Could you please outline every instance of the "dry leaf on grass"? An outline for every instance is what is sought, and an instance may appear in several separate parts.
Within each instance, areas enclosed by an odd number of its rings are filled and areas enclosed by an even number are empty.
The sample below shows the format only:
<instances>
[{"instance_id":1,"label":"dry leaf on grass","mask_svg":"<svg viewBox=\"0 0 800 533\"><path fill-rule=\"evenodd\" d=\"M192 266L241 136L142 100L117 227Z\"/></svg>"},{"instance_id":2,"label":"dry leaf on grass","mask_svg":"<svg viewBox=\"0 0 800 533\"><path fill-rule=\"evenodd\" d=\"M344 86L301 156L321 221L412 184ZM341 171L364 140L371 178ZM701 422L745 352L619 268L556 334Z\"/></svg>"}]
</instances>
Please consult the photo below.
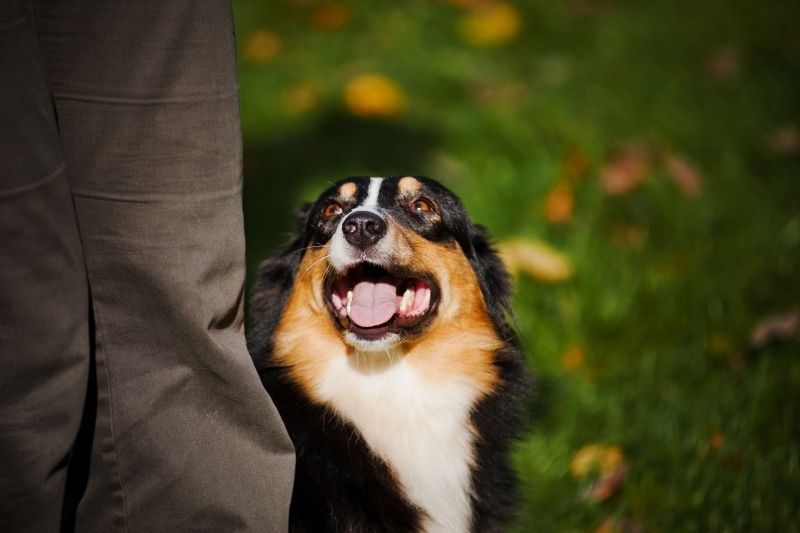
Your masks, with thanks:
<instances>
[{"instance_id":1,"label":"dry leaf on grass","mask_svg":"<svg viewBox=\"0 0 800 533\"><path fill-rule=\"evenodd\" d=\"M573 272L572 262L563 254L543 243L534 241L519 239L513 239L498 243L498 251L507 269L513 274L524 272L539 281L550 283L560 282L570 278Z\"/></svg>"},{"instance_id":2,"label":"dry leaf on grass","mask_svg":"<svg viewBox=\"0 0 800 533\"><path fill-rule=\"evenodd\" d=\"M630 193L643 183L649 170L651 156L649 148L639 143L632 143L622 147L615 152L601 170L599 178L601 186L606 193L611 196L620 196Z\"/></svg>"},{"instance_id":3,"label":"dry leaf on grass","mask_svg":"<svg viewBox=\"0 0 800 533\"><path fill-rule=\"evenodd\" d=\"M268 61L278 55L282 49L282 41L280 37L274 33L268 30L259 30L253 32L246 38L243 50L243 54L248 60L259 63Z\"/></svg>"},{"instance_id":4,"label":"dry leaf on grass","mask_svg":"<svg viewBox=\"0 0 800 533\"><path fill-rule=\"evenodd\" d=\"M668 176L683 194L689 197L694 197L699 195L701 190L701 178L699 172L683 159L674 154L667 154L664 159L665 169Z\"/></svg>"},{"instance_id":5,"label":"dry leaf on grass","mask_svg":"<svg viewBox=\"0 0 800 533\"><path fill-rule=\"evenodd\" d=\"M795 125L790 125L779 129L770 134L767 139L767 148L774 154L787 156L797 154L800 150L800 132Z\"/></svg>"},{"instance_id":6,"label":"dry leaf on grass","mask_svg":"<svg viewBox=\"0 0 800 533\"><path fill-rule=\"evenodd\" d=\"M308 112L316 106L318 99L316 91L310 84L304 83L300 83L289 87L283 91L282 99L288 111L296 114Z\"/></svg>"},{"instance_id":7,"label":"dry leaf on grass","mask_svg":"<svg viewBox=\"0 0 800 533\"><path fill-rule=\"evenodd\" d=\"M593 473L598 476L586 488L583 493L584 498L597 502L605 501L617 491L624 480L628 470L628 466L620 449L616 446L608 446L596 444L590 444L581 448L574 456L570 464L570 470L574 478L581 480L590 478Z\"/></svg>"},{"instance_id":8,"label":"dry leaf on grass","mask_svg":"<svg viewBox=\"0 0 800 533\"><path fill-rule=\"evenodd\" d=\"M312 26L318 29L328 31L335 31L341 29L347 24L350 14L349 7L341 3L335 2L322 2L315 7L311 13L310 21Z\"/></svg>"},{"instance_id":9,"label":"dry leaf on grass","mask_svg":"<svg viewBox=\"0 0 800 533\"><path fill-rule=\"evenodd\" d=\"M734 78L740 73L740 60L739 53L733 49L722 49L711 54L706 58L705 67L706 73L712 78L719 81L726 81Z\"/></svg>"},{"instance_id":10,"label":"dry leaf on grass","mask_svg":"<svg viewBox=\"0 0 800 533\"><path fill-rule=\"evenodd\" d=\"M572 186L566 183L557 183L551 190L546 197L544 205L544 214L548 222L555 225L564 224L570 221L573 215L574 207L574 194Z\"/></svg>"},{"instance_id":11,"label":"dry leaf on grass","mask_svg":"<svg viewBox=\"0 0 800 533\"><path fill-rule=\"evenodd\" d=\"M753 330L750 339L750 349L758 351L764 348L769 344L776 341L783 341L788 340L796 336L800 327L800 308L795 308L783 314L769 317L759 322Z\"/></svg>"},{"instance_id":12,"label":"dry leaf on grass","mask_svg":"<svg viewBox=\"0 0 800 533\"><path fill-rule=\"evenodd\" d=\"M352 114L364 117L389 117L397 115L405 109L405 95L394 81L384 76L376 74L362 74L348 82L344 90L344 98L346 107Z\"/></svg>"},{"instance_id":13,"label":"dry leaf on grass","mask_svg":"<svg viewBox=\"0 0 800 533\"><path fill-rule=\"evenodd\" d=\"M581 345L576 345L569 348L562 357L562 366L566 372L573 372L583 366L585 358L583 349Z\"/></svg>"}]
</instances>

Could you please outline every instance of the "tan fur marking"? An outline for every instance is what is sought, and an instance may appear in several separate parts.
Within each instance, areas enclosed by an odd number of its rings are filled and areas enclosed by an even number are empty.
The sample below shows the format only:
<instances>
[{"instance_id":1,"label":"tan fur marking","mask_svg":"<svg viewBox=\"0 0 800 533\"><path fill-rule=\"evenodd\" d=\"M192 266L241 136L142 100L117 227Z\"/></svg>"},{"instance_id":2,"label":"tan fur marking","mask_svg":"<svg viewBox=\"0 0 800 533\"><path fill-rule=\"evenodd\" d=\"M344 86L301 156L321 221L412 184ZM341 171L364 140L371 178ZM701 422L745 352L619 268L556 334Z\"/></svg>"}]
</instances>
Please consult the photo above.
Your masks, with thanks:
<instances>
[{"instance_id":1,"label":"tan fur marking","mask_svg":"<svg viewBox=\"0 0 800 533\"><path fill-rule=\"evenodd\" d=\"M290 368L290 373L295 381L301 386L310 397L315 398L315 384L320 382L319 372L325 368L324 362L333 357L348 355L341 334L333 324L323 298L323 281L325 272L328 267L327 256L329 252L329 244L321 248L309 248L301 262L289 297L274 335L275 345L274 356L277 362Z\"/></svg>"},{"instance_id":2,"label":"tan fur marking","mask_svg":"<svg viewBox=\"0 0 800 533\"><path fill-rule=\"evenodd\" d=\"M422 265L432 273L441 290L438 314L421 336L407 345L406 358L428 378L437 381L443 381L455 375L463 375L472 378L481 392L485 394L491 390L499 377L492 363L495 354L504 344L498 337L487 311L477 278L470 264L457 244L445 245L430 242L409 231L402 231L403 237L413 251L413 264Z\"/></svg>"},{"instance_id":3,"label":"tan fur marking","mask_svg":"<svg viewBox=\"0 0 800 533\"><path fill-rule=\"evenodd\" d=\"M343 183L339 188L339 196L346 200L350 200L354 198L357 191L357 187L355 183L351 182Z\"/></svg>"},{"instance_id":4,"label":"tan fur marking","mask_svg":"<svg viewBox=\"0 0 800 533\"><path fill-rule=\"evenodd\" d=\"M401 194L406 194L410 195L419 191L422 185L416 178L410 176L401 178L398 183L398 189Z\"/></svg>"}]
</instances>

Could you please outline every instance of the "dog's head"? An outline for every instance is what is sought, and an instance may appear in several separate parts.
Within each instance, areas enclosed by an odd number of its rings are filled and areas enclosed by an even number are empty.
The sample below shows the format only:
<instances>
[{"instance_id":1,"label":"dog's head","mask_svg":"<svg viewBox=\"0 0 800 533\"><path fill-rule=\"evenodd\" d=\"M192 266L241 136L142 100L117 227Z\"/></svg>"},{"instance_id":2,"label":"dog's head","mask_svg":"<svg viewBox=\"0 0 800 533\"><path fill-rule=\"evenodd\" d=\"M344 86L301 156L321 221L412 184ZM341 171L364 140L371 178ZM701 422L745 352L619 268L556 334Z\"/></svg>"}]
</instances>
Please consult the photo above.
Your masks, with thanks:
<instances>
[{"instance_id":1,"label":"dog's head","mask_svg":"<svg viewBox=\"0 0 800 533\"><path fill-rule=\"evenodd\" d=\"M510 291L506 270L488 243L483 228L471 223L459 198L436 181L421 177L361 178L344 179L328 189L313 203L301 209L296 239L279 254L261 264L259 285L253 299L253 310L259 325L255 342L262 347L275 348L276 356L309 343L328 352L338 346L346 351L379 352L400 348L406 351L434 340L459 345L463 342L507 342L512 336L505 317Z\"/></svg>"}]
</instances>

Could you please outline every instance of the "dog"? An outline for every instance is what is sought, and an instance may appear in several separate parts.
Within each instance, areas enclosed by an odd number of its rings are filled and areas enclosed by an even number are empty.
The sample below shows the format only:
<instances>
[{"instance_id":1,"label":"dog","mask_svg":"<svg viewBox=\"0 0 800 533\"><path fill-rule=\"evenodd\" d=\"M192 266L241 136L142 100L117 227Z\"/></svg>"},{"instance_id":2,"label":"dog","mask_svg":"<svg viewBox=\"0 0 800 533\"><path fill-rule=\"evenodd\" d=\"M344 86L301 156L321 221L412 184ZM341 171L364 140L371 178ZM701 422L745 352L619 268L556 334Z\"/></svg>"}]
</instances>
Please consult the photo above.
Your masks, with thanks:
<instances>
[{"instance_id":1,"label":"dog","mask_svg":"<svg viewBox=\"0 0 800 533\"><path fill-rule=\"evenodd\" d=\"M291 532L499 532L512 518L515 505L515 478L506 454L522 429L522 408L529 386L523 356L508 320L511 289L507 273L481 227L472 223L459 199L444 186L427 177L360 177L341 180L300 211L295 240L261 265L251 308L256 323L247 341L259 375L276 406L295 445L297 457L295 483L290 512Z\"/></svg>"}]
</instances>

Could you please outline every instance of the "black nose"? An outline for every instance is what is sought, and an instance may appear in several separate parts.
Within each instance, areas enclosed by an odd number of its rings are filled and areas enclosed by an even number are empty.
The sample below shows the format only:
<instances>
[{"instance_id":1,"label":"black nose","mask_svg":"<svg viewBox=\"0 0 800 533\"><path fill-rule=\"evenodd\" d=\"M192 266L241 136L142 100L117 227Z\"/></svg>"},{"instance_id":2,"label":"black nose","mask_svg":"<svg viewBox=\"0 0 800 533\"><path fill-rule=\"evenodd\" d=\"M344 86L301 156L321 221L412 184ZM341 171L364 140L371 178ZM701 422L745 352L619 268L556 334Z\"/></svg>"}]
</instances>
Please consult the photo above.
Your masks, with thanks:
<instances>
[{"instance_id":1,"label":"black nose","mask_svg":"<svg viewBox=\"0 0 800 533\"><path fill-rule=\"evenodd\" d=\"M352 245L362 249L364 249L378 242L387 233L387 227L385 221L378 215L374 213L366 211L356 211L349 215L343 222L342 228L346 241Z\"/></svg>"}]
</instances>

